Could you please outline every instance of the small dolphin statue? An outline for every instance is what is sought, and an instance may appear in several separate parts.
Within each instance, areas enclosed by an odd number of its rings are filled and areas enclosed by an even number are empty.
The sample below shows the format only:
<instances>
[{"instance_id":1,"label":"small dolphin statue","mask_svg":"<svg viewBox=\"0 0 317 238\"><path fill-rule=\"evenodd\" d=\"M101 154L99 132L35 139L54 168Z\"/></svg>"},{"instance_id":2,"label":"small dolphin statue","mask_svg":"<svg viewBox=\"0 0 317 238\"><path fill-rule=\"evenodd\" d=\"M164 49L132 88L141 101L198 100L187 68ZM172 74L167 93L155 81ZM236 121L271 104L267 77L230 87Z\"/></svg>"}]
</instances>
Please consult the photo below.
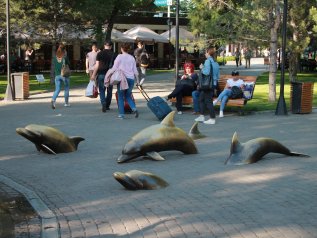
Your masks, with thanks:
<instances>
[{"instance_id":1,"label":"small dolphin statue","mask_svg":"<svg viewBox=\"0 0 317 238\"><path fill-rule=\"evenodd\" d=\"M237 132L235 132L233 136L231 145L230 154L224 164L231 164L238 165L255 163L260 160L261 160L263 156L269 153L277 153L284 154L290 156L310 157L309 156L301 153L292 152L282 144L270 138L258 138L250 140L244 143L239 143Z\"/></svg>"},{"instance_id":2,"label":"small dolphin statue","mask_svg":"<svg viewBox=\"0 0 317 238\"><path fill-rule=\"evenodd\" d=\"M47 126L34 124L30 124L23 128L16 128L16 132L20 135L24 137L33 143L34 143L38 151L42 151L49 154L66 153L76 151L79 143L85 139L77 136L75 137L69 137L60 131L54 128Z\"/></svg>"},{"instance_id":3,"label":"small dolphin statue","mask_svg":"<svg viewBox=\"0 0 317 238\"><path fill-rule=\"evenodd\" d=\"M140 189L151 190L156 189L163 188L169 185L166 181L154 174L137 170L131 170L125 173L119 172L117 172L113 173L114 178L126 188L126 189L131 190L136 190Z\"/></svg>"},{"instance_id":4,"label":"small dolphin statue","mask_svg":"<svg viewBox=\"0 0 317 238\"><path fill-rule=\"evenodd\" d=\"M165 160L156 152L172 150L177 150L182 152L186 154L195 154L199 153L193 140L186 132L179 128L174 125L174 119L175 111L172 111L166 116L160 124L153 125L146 128L142 130L131 138L124 147L122 151L122 155L117 159L117 162L120 163L126 162L135 158L142 156L147 156L155 160Z\"/></svg>"}]
</instances>

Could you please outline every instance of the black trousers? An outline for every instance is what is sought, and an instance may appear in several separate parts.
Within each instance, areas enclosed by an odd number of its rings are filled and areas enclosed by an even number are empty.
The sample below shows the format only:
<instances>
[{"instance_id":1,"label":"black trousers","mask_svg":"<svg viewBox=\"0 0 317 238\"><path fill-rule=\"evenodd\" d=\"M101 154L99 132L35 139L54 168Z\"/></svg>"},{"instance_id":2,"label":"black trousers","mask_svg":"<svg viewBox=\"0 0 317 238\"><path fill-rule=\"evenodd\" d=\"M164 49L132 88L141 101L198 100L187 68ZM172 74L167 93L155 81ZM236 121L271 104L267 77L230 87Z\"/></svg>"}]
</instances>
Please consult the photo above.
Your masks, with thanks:
<instances>
[{"instance_id":1,"label":"black trousers","mask_svg":"<svg viewBox=\"0 0 317 238\"><path fill-rule=\"evenodd\" d=\"M209 110L210 118L215 118L215 111L213 105L213 99L212 101L213 95L213 90L209 90L207 91L200 91L199 100L200 107L200 111L201 115L204 115L205 111L205 107L206 108Z\"/></svg>"},{"instance_id":2,"label":"black trousers","mask_svg":"<svg viewBox=\"0 0 317 238\"><path fill-rule=\"evenodd\" d=\"M176 85L175 89L173 90L171 94L168 95L168 98L172 98L175 97L176 99L176 107L178 111L181 111L182 109L182 97L185 96L192 96L192 91L196 90L192 86L184 84L178 84L180 85Z\"/></svg>"}]
</instances>

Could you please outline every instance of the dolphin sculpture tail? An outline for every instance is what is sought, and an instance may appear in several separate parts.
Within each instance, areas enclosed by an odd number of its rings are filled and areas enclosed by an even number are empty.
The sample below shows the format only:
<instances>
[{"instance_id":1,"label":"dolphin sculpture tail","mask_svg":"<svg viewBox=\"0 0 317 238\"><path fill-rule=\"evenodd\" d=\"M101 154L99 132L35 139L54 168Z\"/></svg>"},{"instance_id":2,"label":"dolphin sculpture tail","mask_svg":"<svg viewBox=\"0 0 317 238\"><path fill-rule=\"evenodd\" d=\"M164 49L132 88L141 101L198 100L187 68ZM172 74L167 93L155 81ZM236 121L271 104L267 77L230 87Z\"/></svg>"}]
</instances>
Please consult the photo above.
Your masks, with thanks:
<instances>
[{"instance_id":1,"label":"dolphin sculpture tail","mask_svg":"<svg viewBox=\"0 0 317 238\"><path fill-rule=\"evenodd\" d=\"M84 138L77 136L72 136L74 137L70 137L70 138L73 142L76 149L77 151L78 145L81 141L86 140Z\"/></svg>"}]
</instances>

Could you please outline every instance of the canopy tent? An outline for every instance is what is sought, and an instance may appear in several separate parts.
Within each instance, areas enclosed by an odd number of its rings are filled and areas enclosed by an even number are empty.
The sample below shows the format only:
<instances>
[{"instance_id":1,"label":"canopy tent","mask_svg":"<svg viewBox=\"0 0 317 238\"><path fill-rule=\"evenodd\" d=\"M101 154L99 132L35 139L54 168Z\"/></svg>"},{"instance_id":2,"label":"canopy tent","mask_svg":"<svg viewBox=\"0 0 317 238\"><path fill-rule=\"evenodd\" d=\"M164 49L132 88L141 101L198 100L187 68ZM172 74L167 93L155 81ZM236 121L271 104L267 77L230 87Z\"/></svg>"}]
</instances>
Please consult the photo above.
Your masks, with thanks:
<instances>
[{"instance_id":1,"label":"canopy tent","mask_svg":"<svg viewBox=\"0 0 317 238\"><path fill-rule=\"evenodd\" d=\"M133 42L136 41L132 38L115 29L112 29L111 38L113 41L118 42Z\"/></svg>"},{"instance_id":2,"label":"canopy tent","mask_svg":"<svg viewBox=\"0 0 317 238\"><path fill-rule=\"evenodd\" d=\"M196 38L195 37L192 33L188 31L183 28L179 27L179 39L181 40L185 40L192 41ZM171 30L170 32L171 38L170 40L174 39L175 41L176 35L176 27L174 26ZM161 34L160 35L168 39L169 39L169 31L167 31Z\"/></svg>"},{"instance_id":3,"label":"canopy tent","mask_svg":"<svg viewBox=\"0 0 317 238\"><path fill-rule=\"evenodd\" d=\"M124 32L123 34L135 40L140 40L148 42L154 42L169 43L169 41L166 37L162 36L151 30L150 29L139 25L139 26L134 27Z\"/></svg>"}]
</instances>

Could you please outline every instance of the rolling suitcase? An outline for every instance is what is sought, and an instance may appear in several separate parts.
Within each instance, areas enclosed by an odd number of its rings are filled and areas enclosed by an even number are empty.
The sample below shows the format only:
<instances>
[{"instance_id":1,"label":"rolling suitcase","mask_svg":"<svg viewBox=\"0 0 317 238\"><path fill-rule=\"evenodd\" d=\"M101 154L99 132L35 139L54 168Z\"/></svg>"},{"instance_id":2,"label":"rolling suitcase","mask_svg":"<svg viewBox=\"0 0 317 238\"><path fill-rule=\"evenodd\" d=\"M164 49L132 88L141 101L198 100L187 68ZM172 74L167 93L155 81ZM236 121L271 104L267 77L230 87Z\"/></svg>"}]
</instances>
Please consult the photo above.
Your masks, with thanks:
<instances>
[{"instance_id":1,"label":"rolling suitcase","mask_svg":"<svg viewBox=\"0 0 317 238\"><path fill-rule=\"evenodd\" d=\"M147 105L150 109L155 115L159 120L163 120L167 114L168 115L172 110L171 108L164 99L158 96L151 98L146 93L141 85L137 85L138 88L143 96L146 100L147 101Z\"/></svg>"},{"instance_id":2,"label":"rolling suitcase","mask_svg":"<svg viewBox=\"0 0 317 238\"><path fill-rule=\"evenodd\" d=\"M125 113L132 113L132 110L129 105L127 101L125 99L124 101L124 109ZM117 103L118 106L118 94L116 91L115 95ZM135 100L133 96L133 94L131 94L131 96L134 102L135 102Z\"/></svg>"}]
</instances>

